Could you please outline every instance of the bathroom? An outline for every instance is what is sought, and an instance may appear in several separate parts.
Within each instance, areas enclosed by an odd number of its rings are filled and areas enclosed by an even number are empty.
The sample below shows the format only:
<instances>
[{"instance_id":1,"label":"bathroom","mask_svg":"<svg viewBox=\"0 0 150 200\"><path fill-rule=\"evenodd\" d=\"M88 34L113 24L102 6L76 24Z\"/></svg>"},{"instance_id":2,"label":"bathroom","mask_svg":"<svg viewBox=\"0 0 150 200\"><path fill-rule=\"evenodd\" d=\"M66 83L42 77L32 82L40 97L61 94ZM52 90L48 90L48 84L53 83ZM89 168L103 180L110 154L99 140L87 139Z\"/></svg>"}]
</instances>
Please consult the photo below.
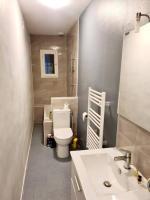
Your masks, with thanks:
<instances>
[{"instance_id":1,"label":"bathroom","mask_svg":"<svg viewBox=\"0 0 150 200\"><path fill-rule=\"evenodd\" d=\"M83 0L79 1L71 0L0 0L0 106L1 110L0 119L0 200L98 200L122 200L126 199L137 200L150 200L150 127L149 123L150 119L149 111L150 107L149 99L150 93L149 86L150 82L149 69L150 61L149 57L150 39L150 0ZM89 120L94 118L97 126L97 113L91 117L90 99L100 98L104 95L101 116L103 120L100 128L101 138L96 136L96 141L100 139L98 146L91 148L89 144L93 139L88 133L98 133L97 129L89 129ZM69 134L69 138L62 149L60 144L56 137L57 127L58 122L62 123L63 119L67 126L67 131L60 131L61 143ZM46 54L53 60L53 68L52 73L43 59ZM47 145L49 135L55 144L53 149Z\"/></svg>"}]
</instances>

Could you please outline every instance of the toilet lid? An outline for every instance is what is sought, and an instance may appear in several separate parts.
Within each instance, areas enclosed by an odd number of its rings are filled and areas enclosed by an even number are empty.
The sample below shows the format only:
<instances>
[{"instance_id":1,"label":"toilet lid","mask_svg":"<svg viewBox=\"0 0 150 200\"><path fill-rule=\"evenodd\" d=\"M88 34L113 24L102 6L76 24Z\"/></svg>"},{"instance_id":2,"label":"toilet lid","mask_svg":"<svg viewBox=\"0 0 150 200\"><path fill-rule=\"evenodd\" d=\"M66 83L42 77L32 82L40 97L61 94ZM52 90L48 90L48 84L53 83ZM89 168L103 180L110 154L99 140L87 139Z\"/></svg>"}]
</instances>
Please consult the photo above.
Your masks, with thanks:
<instances>
[{"instance_id":1,"label":"toilet lid","mask_svg":"<svg viewBox=\"0 0 150 200\"><path fill-rule=\"evenodd\" d=\"M73 132L72 132L71 128L57 128L55 129L54 130L54 136L58 138L59 139L65 139L69 138L73 136Z\"/></svg>"}]
</instances>

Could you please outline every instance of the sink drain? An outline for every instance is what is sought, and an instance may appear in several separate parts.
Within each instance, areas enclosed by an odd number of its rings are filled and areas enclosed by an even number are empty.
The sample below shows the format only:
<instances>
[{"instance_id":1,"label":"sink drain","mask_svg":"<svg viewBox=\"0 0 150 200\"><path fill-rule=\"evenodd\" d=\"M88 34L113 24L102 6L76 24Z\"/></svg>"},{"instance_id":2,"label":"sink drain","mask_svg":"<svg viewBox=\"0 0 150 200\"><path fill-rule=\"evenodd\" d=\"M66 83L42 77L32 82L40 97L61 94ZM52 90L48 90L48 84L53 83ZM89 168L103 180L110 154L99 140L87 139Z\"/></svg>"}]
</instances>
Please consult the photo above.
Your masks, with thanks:
<instances>
[{"instance_id":1,"label":"sink drain","mask_svg":"<svg viewBox=\"0 0 150 200\"><path fill-rule=\"evenodd\" d=\"M103 183L105 187L111 187L113 185L108 181L104 181L104 183Z\"/></svg>"}]
</instances>

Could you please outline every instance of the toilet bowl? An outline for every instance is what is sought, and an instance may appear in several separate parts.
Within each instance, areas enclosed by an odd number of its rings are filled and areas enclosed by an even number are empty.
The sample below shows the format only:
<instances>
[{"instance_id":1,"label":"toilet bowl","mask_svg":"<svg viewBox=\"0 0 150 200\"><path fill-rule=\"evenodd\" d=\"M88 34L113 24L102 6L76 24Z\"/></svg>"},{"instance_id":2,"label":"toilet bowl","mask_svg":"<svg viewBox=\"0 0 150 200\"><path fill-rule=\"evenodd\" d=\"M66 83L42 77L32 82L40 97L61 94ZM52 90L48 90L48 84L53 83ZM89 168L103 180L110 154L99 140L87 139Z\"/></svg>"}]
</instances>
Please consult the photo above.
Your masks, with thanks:
<instances>
[{"instance_id":1,"label":"toilet bowl","mask_svg":"<svg viewBox=\"0 0 150 200\"><path fill-rule=\"evenodd\" d=\"M56 142L57 146L56 150L57 152L57 156L60 158L67 158L69 155L69 145L71 141L73 136L73 132L72 132L71 128L57 128L55 129L54 127L54 138Z\"/></svg>"},{"instance_id":2,"label":"toilet bowl","mask_svg":"<svg viewBox=\"0 0 150 200\"><path fill-rule=\"evenodd\" d=\"M71 111L67 106L66 108L65 104L63 109L54 109L53 112L53 124L54 138L56 142L56 145L57 157L62 158L67 158L69 155L69 145L72 139L73 135L73 133L70 127L70 117Z\"/></svg>"}]
</instances>

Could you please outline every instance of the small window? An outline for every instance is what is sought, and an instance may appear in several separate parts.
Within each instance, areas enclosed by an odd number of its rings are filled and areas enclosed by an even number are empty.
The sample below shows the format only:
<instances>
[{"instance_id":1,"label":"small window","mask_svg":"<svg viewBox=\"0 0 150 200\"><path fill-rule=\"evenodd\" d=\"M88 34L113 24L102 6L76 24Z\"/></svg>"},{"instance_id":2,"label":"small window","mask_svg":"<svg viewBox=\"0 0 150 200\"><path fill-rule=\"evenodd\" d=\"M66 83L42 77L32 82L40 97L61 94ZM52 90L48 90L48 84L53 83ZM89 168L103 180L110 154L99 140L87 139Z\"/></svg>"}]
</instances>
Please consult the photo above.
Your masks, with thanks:
<instances>
[{"instance_id":1,"label":"small window","mask_svg":"<svg viewBox=\"0 0 150 200\"><path fill-rule=\"evenodd\" d=\"M40 51L41 61L41 77L44 78L57 78L58 76L58 56L57 51L53 50L42 50Z\"/></svg>"}]
</instances>

